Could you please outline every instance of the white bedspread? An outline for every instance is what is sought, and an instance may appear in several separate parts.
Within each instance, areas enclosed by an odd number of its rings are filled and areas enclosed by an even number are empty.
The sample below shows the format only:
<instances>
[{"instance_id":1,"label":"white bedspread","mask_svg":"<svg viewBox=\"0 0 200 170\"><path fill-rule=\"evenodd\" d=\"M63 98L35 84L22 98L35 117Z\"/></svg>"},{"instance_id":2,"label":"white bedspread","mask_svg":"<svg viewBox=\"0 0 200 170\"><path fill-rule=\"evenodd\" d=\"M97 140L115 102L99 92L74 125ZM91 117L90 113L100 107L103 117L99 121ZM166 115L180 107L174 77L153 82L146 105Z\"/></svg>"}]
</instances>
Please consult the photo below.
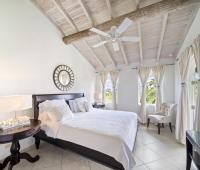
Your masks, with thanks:
<instances>
[{"instance_id":1,"label":"white bedspread","mask_svg":"<svg viewBox=\"0 0 200 170\"><path fill-rule=\"evenodd\" d=\"M130 170L134 168L135 162L132 155L132 150L134 145L137 129L137 115L132 112L116 111L95 109L90 112L73 114L75 116L71 119L66 119L59 123L47 121L48 122L43 122L42 128L45 130L47 135L54 138L57 138L75 143L98 151L108 155L114 158L122 164L126 170Z\"/></svg>"}]
</instances>

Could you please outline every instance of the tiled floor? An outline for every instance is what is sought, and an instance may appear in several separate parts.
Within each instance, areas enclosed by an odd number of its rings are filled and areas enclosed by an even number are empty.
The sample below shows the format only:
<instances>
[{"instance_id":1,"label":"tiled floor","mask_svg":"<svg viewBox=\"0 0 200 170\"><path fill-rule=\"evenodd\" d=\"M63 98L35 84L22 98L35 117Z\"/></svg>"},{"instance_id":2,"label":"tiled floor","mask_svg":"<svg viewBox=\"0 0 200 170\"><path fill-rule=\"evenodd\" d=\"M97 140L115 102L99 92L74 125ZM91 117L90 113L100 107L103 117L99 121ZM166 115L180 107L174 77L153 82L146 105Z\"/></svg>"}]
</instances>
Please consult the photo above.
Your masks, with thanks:
<instances>
[{"instance_id":1,"label":"tiled floor","mask_svg":"<svg viewBox=\"0 0 200 170\"><path fill-rule=\"evenodd\" d=\"M135 148L133 154L137 163L134 170L185 170L185 147L177 143L174 138L174 134L171 134L168 126L161 130L161 135L157 135L157 130L155 126L151 125L148 130L145 126L140 126L137 137ZM43 143L38 151L34 149L30 149L28 152L33 155L38 153L41 157L39 161L33 164L29 163L26 161L22 161L12 169L17 170L111 170L108 168L103 166L83 157L69 151L44 143ZM193 166L192 170L196 170Z\"/></svg>"}]
</instances>

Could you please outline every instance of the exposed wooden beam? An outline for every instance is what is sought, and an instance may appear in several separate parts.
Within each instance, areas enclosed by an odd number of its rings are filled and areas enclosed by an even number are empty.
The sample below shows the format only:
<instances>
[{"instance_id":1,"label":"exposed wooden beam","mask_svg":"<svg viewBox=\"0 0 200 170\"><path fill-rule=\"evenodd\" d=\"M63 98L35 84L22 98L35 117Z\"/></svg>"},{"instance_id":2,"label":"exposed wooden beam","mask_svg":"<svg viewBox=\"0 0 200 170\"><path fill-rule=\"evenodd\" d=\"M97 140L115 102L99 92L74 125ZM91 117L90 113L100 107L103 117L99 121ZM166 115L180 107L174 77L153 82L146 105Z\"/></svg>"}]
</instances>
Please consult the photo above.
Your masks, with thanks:
<instances>
[{"instance_id":1,"label":"exposed wooden beam","mask_svg":"<svg viewBox=\"0 0 200 170\"><path fill-rule=\"evenodd\" d=\"M159 44L157 54L157 62L160 58L160 56L162 48L164 37L165 32L166 30L168 18L168 14L167 12L164 16L162 24L161 32Z\"/></svg>"},{"instance_id":2,"label":"exposed wooden beam","mask_svg":"<svg viewBox=\"0 0 200 170\"><path fill-rule=\"evenodd\" d=\"M79 0L79 3L83 10L86 16L90 23L91 27L94 25L92 18L85 6L82 0Z\"/></svg>"},{"instance_id":3,"label":"exposed wooden beam","mask_svg":"<svg viewBox=\"0 0 200 170\"><path fill-rule=\"evenodd\" d=\"M101 46L103 47L108 57L112 63L113 66L117 66L116 65L110 53L105 45ZM98 35L98 37L99 41L103 41L103 38L102 40L101 36Z\"/></svg>"},{"instance_id":4,"label":"exposed wooden beam","mask_svg":"<svg viewBox=\"0 0 200 170\"><path fill-rule=\"evenodd\" d=\"M114 18L113 15L112 9L111 5L110 0L106 0L106 4L110 15L110 19Z\"/></svg>"},{"instance_id":5,"label":"exposed wooden beam","mask_svg":"<svg viewBox=\"0 0 200 170\"><path fill-rule=\"evenodd\" d=\"M140 59L140 63L144 62L143 61L143 43L142 39L143 41L142 34L141 25L139 21L138 22L137 24L138 28L138 35L140 38L139 45Z\"/></svg>"},{"instance_id":6,"label":"exposed wooden beam","mask_svg":"<svg viewBox=\"0 0 200 170\"><path fill-rule=\"evenodd\" d=\"M95 27L103 31L107 31L114 25L118 25L127 17L135 21L142 19L164 14L174 10L183 8L195 3L198 3L199 5L199 0L184 0L182 3L182 0L164 0L162 1L157 3L141 8L137 9L137 10L116 18L112 20L96 26ZM87 37L93 34L93 33L89 31L89 29L82 31L65 37L64 36L63 41L67 44L85 37Z\"/></svg>"},{"instance_id":7,"label":"exposed wooden beam","mask_svg":"<svg viewBox=\"0 0 200 170\"><path fill-rule=\"evenodd\" d=\"M126 65L128 64L128 60L125 52L124 47L121 41L118 41L119 46L122 53L123 58Z\"/></svg>"},{"instance_id":8,"label":"exposed wooden beam","mask_svg":"<svg viewBox=\"0 0 200 170\"><path fill-rule=\"evenodd\" d=\"M85 45L86 45L88 49L96 60L102 68L104 68L104 64L102 62L98 57L94 51L89 45L86 40L82 40Z\"/></svg>"},{"instance_id":9,"label":"exposed wooden beam","mask_svg":"<svg viewBox=\"0 0 200 170\"><path fill-rule=\"evenodd\" d=\"M77 31L79 31L77 27L74 23L72 19L70 17L64 10L60 3L56 0L52 0L52 1L58 10L64 17L71 26L71 27Z\"/></svg>"}]
</instances>

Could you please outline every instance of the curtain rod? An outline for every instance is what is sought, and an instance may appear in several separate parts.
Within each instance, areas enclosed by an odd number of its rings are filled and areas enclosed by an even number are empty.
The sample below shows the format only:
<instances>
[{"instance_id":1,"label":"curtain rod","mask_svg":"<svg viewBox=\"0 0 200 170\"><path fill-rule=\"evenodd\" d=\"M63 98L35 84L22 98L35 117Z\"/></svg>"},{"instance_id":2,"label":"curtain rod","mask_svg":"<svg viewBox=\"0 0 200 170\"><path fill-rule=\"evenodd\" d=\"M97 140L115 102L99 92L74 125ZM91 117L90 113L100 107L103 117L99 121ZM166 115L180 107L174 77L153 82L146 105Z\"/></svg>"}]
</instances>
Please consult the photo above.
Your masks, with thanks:
<instances>
[{"instance_id":1,"label":"curtain rod","mask_svg":"<svg viewBox=\"0 0 200 170\"><path fill-rule=\"evenodd\" d=\"M169 64L162 64L168 66L174 65L176 64L173 63ZM133 67L130 69L136 70L140 67ZM123 69L112 69L115 70L121 71ZM94 73L98 73L102 71L97 71ZM153 67L153 66L152 65L152 67Z\"/></svg>"},{"instance_id":2,"label":"curtain rod","mask_svg":"<svg viewBox=\"0 0 200 170\"><path fill-rule=\"evenodd\" d=\"M176 65L173 63L169 64L162 64L166 66ZM134 68L130 68L133 69L138 69L138 67L132 67ZM155 66L150 66L153 67Z\"/></svg>"}]
</instances>

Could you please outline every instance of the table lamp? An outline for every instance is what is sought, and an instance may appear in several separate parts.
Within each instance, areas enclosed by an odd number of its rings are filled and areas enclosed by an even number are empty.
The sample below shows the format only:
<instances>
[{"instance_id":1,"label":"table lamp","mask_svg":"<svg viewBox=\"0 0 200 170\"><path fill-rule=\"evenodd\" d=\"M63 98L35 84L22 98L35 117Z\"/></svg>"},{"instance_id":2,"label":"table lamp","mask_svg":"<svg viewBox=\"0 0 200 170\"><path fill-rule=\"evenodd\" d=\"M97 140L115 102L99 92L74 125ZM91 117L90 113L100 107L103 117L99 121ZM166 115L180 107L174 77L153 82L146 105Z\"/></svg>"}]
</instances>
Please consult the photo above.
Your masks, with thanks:
<instances>
[{"instance_id":1,"label":"table lamp","mask_svg":"<svg viewBox=\"0 0 200 170\"><path fill-rule=\"evenodd\" d=\"M12 96L4 96L0 97L0 113L10 113L14 112L14 117L13 119L8 121L4 121L3 125L4 124L16 124L17 120L18 120L16 112L22 111L28 109L32 107L32 99L30 95L14 95ZM19 124L19 121L18 122Z\"/></svg>"}]
</instances>

